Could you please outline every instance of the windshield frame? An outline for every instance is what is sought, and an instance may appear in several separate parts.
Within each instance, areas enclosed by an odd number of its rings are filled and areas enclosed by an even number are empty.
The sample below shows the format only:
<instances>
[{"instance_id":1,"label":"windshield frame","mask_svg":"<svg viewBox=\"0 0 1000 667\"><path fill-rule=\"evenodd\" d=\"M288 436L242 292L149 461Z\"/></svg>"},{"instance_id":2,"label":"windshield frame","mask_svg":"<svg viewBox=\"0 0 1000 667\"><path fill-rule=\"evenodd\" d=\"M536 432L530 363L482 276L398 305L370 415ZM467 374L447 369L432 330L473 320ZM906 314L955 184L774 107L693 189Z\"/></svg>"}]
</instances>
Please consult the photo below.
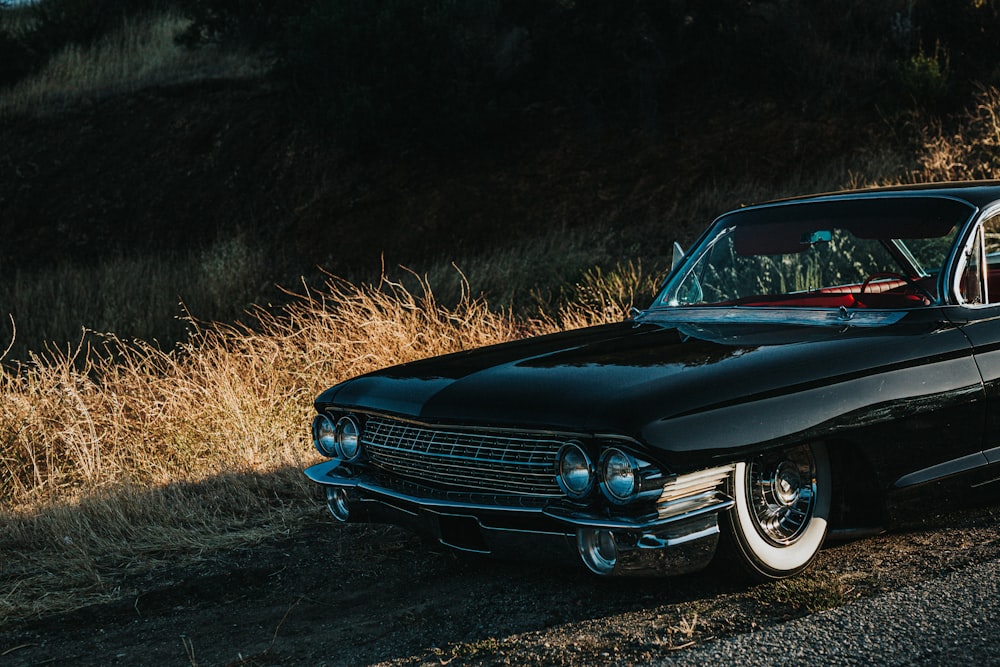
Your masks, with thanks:
<instances>
[{"instance_id":1,"label":"windshield frame","mask_svg":"<svg viewBox=\"0 0 1000 667\"><path fill-rule=\"evenodd\" d=\"M931 305L943 305L953 298L951 288L956 262L964 247L974 221L978 219L979 207L964 199L950 195L927 192L883 192L878 193L832 195L813 198L796 199L733 210L720 216L705 230L691 249L665 278L657 295L645 313L674 317L681 311L691 311L690 316L705 317L710 310L764 311L779 310L786 312L797 309L784 306L776 308L766 305L747 305L732 303L678 303L674 298L684 282L699 265L703 257L734 229L741 218L749 215L763 221L749 224L766 224L768 214L774 214L777 222L790 215L786 207L825 207L841 216L857 207L857 212L863 212L869 204L873 211L890 208L893 199L902 210L913 210L923 204L943 215L935 224L953 223L953 231L943 236L950 236L950 244L944 254L940 268L935 265L937 298ZM932 274L921 262L903 240L896 238L876 238L911 277L928 277ZM834 320L842 322L852 319L841 316L832 319L828 314L831 310L858 312L855 308L811 307L791 319L800 320L817 319L827 324ZM769 321L774 319L772 312L765 317ZM934 221L929 219L921 221L931 225Z\"/></svg>"}]
</instances>

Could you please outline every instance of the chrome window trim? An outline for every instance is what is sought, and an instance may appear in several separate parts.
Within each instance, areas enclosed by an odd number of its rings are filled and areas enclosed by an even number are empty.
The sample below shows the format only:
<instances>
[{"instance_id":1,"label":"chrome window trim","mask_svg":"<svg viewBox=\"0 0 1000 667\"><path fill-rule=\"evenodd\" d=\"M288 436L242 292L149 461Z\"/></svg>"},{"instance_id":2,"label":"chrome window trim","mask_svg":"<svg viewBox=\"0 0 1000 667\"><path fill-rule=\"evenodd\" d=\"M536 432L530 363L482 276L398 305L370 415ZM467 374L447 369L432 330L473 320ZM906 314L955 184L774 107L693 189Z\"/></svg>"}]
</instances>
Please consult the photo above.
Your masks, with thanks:
<instances>
[{"instance_id":1,"label":"chrome window trim","mask_svg":"<svg viewBox=\"0 0 1000 667\"><path fill-rule=\"evenodd\" d=\"M953 273L945 276L946 284L950 286L949 295L953 303L971 309L977 309L998 306L1000 303L989 303L988 287L985 274L986 261L984 244L980 244L980 265L985 268L982 278L984 299L984 303L970 303L961 298L961 278L972 252L973 247L981 236L981 231L986 221L995 216L1000 215L1000 202L994 202L978 211L965 232L965 240L961 243L956 243L952 258L948 265Z\"/></svg>"},{"instance_id":2,"label":"chrome window trim","mask_svg":"<svg viewBox=\"0 0 1000 667\"><path fill-rule=\"evenodd\" d=\"M693 323L708 323L715 324L736 323L740 324L759 323L846 327L879 327L896 323L910 311L905 309L884 310L868 309L796 308L779 308L736 306L681 306L669 308L660 308L643 311L633 319L640 324L647 322L664 326L680 326Z\"/></svg>"}]
</instances>

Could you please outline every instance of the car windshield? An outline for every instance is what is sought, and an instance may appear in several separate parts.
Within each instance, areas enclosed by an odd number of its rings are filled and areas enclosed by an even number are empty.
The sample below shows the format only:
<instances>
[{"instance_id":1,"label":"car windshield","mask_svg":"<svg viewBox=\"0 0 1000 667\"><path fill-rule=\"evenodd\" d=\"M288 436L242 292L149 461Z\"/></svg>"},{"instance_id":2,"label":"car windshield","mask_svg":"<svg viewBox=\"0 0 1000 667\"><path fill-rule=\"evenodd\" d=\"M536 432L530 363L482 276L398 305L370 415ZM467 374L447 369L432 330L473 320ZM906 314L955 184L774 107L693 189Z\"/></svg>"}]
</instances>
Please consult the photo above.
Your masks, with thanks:
<instances>
[{"instance_id":1,"label":"car windshield","mask_svg":"<svg viewBox=\"0 0 1000 667\"><path fill-rule=\"evenodd\" d=\"M720 218L675 271L653 306L770 306L816 308L905 308L938 302L938 279L959 229L975 210L968 203L937 197L882 197L791 203L736 211Z\"/></svg>"}]
</instances>

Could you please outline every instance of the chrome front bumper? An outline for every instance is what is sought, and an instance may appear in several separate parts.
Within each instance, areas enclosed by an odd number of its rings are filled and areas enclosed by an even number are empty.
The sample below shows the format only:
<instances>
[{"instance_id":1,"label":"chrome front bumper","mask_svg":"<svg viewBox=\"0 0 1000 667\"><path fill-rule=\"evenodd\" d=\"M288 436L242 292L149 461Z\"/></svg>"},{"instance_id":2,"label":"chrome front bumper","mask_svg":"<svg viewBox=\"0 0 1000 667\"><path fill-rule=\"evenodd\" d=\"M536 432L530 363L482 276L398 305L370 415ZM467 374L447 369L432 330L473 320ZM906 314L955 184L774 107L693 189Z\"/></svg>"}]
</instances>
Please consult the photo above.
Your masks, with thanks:
<instances>
[{"instance_id":1,"label":"chrome front bumper","mask_svg":"<svg viewBox=\"0 0 1000 667\"><path fill-rule=\"evenodd\" d=\"M441 492L420 486L379 479L366 473L356 473L334 459L305 469L306 477L325 487L328 508L339 521L395 524L454 549L512 559L543 560L577 564L581 562L598 574L616 576L674 575L703 569L713 557L719 537L718 514L732 507L733 500L718 490L702 493L674 513L655 512L643 517L627 517L589 511L552 499Z\"/></svg>"}]
</instances>

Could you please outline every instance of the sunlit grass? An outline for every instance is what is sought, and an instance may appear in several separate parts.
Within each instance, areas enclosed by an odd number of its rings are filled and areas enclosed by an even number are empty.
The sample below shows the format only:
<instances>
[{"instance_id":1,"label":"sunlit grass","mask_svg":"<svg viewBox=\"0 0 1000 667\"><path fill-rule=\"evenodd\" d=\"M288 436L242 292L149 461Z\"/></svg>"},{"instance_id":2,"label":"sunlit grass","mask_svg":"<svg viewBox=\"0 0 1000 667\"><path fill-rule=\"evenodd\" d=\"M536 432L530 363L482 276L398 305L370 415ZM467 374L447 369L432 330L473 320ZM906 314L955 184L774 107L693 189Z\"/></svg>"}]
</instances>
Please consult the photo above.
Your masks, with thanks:
<instances>
[{"instance_id":1,"label":"sunlit grass","mask_svg":"<svg viewBox=\"0 0 1000 667\"><path fill-rule=\"evenodd\" d=\"M279 313L255 309L251 326L195 325L187 342L167 352L148 344L107 337L102 347L84 347L34 356L31 361L0 373L0 506L0 591L0 618L67 607L114 594L125 572L140 572L167 557L172 559L290 529L317 509L299 470L314 458L308 434L312 398L322 389L349 376L391 364L552 331L568 325L557 317L523 320L466 292L453 307L441 305L424 282L413 292L388 279L372 285L357 285L331 278L317 290L303 285ZM58 595L38 596L55 584L51 572L77 572L59 580ZM600 310L588 319L621 319Z\"/></svg>"}]
</instances>

